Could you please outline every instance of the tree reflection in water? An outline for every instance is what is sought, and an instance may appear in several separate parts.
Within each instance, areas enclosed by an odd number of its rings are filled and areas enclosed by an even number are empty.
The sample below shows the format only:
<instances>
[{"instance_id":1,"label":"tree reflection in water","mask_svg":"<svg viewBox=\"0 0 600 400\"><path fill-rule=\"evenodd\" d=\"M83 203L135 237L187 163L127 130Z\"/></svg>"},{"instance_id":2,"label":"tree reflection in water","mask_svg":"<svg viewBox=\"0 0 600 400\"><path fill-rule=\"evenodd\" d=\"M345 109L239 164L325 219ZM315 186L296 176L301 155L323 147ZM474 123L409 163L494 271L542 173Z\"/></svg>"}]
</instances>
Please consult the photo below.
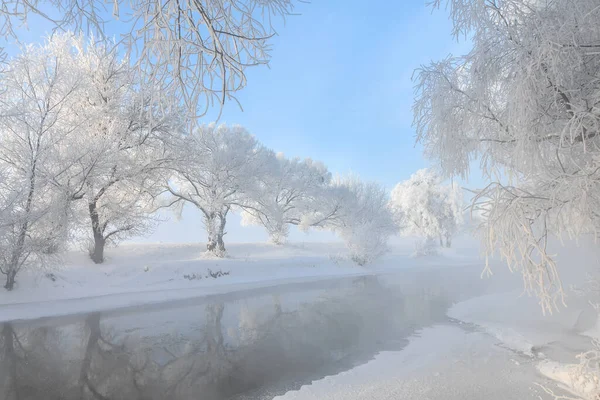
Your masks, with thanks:
<instances>
[{"instance_id":1,"label":"tree reflection in water","mask_svg":"<svg viewBox=\"0 0 600 400\"><path fill-rule=\"evenodd\" d=\"M218 302L177 309L166 309L152 316L152 324L142 329L125 329L124 322L133 327L145 314L132 312L117 318L110 314L92 313L78 321L65 324L58 320L35 324L2 324L0 343L0 399L13 400L38 399L128 399L226 399L282 380L313 376L326 368L341 369L364 357L372 356L389 340L405 337L416 327L423 326L443 317L450 300L442 285L436 288L424 290L413 285L383 286L376 277L355 279L339 287L291 293L275 293L226 302ZM165 331L161 327L175 320L175 329Z\"/></svg>"}]
</instances>

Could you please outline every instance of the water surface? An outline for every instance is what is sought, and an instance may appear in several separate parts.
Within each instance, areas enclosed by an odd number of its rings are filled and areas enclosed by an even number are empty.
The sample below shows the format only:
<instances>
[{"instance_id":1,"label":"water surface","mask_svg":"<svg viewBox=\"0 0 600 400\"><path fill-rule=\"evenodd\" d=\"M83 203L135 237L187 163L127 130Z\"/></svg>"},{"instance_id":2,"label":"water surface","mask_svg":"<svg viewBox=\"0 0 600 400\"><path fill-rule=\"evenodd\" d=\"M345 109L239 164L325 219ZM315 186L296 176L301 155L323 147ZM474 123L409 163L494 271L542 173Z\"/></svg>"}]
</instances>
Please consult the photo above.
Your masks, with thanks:
<instances>
[{"instance_id":1,"label":"water surface","mask_svg":"<svg viewBox=\"0 0 600 400\"><path fill-rule=\"evenodd\" d=\"M445 312L453 302L478 294L484 288L476 274L456 274L457 269L431 268L424 270L411 270L380 276L334 279L317 283L285 285L272 288L172 302L158 305L24 322L8 322L0 325L0 399L12 400L31 399L195 399L210 400L233 399L268 399L316 379L345 370L368 360L379 351L401 349L415 330L446 319Z\"/></svg>"}]
</instances>

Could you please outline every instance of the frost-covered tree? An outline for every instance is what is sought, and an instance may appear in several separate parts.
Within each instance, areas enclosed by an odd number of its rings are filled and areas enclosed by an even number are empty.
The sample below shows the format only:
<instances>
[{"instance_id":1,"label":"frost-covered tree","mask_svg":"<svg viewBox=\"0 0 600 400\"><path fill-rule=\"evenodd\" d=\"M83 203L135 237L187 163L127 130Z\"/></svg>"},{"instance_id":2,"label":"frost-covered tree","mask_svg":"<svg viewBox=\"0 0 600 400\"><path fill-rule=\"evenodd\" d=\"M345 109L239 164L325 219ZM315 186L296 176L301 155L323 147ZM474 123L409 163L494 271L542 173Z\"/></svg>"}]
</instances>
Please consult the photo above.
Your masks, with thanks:
<instances>
[{"instance_id":1,"label":"frost-covered tree","mask_svg":"<svg viewBox=\"0 0 600 400\"><path fill-rule=\"evenodd\" d=\"M131 66L128 59L119 58L117 46L108 47L91 42L85 46L82 37L71 37L69 42L56 34L47 45L53 46L57 40L68 48L63 50L71 53L76 69L72 72L78 74L86 92L78 98L81 103L82 130L69 143L73 150L81 154L70 174L69 188L72 193L71 198L75 200L81 199L82 212L87 215L87 230L93 235L90 256L95 263L103 263L105 245L145 232L148 227L154 198L162 190L163 172L168 161L166 146L170 135L177 133L180 123L173 106L165 102L169 97L161 96L161 103L153 101L161 87L156 83L140 78L139 70Z\"/></svg>"},{"instance_id":2,"label":"frost-covered tree","mask_svg":"<svg viewBox=\"0 0 600 400\"><path fill-rule=\"evenodd\" d=\"M81 128L76 114L79 110L73 94L80 90L81 81L72 72L71 56L60 46L32 46L24 49L22 54L11 61L0 75L0 189L0 270L6 277L5 289L13 289L17 273L24 268L41 267L57 249L65 238L67 229L67 196L55 183L63 177L74 161L71 155L64 152L66 142Z\"/></svg>"},{"instance_id":3,"label":"frost-covered tree","mask_svg":"<svg viewBox=\"0 0 600 400\"><path fill-rule=\"evenodd\" d=\"M241 125L210 124L199 126L189 134L184 135L173 143L173 163L171 167L173 174L167 184L167 190L183 208L184 203L191 203L202 212L206 229L208 234L207 250L219 256L224 256L226 251L224 239L227 215L233 207L243 206L245 199L251 196L249 192L255 188L257 180L264 172L267 152L251 134Z\"/></svg>"},{"instance_id":4,"label":"frost-covered tree","mask_svg":"<svg viewBox=\"0 0 600 400\"><path fill-rule=\"evenodd\" d=\"M268 64L270 57L270 40L276 33L272 23L274 19L283 18L293 10L294 0L200 0L188 1L116 0L109 2L90 0L6 0L0 7L0 34L8 39L18 39L21 30L28 26L28 19L33 16L47 20L58 30L70 30L94 34L98 40L116 33L139 67L152 74L154 80L166 83L181 96L187 105L191 117L205 113L207 107L215 103L222 104L246 85L246 67Z\"/></svg>"},{"instance_id":5,"label":"frost-covered tree","mask_svg":"<svg viewBox=\"0 0 600 400\"><path fill-rule=\"evenodd\" d=\"M415 123L420 141L424 144L427 154L436 159L448 174L466 175L472 158L478 158L493 182L475 196L474 205L482 210L484 217L483 231L488 253L498 250L511 267L522 271L527 289L538 295L545 310L549 310L562 299L563 293L555 263L546 247L548 236L566 233L575 236L597 232L599 227L600 191L600 78L600 10L597 0L565 0L545 1L511 0L435 0L434 5L448 4L454 25L454 34L471 36L473 46L468 54L444 59L421 68L417 75L417 95L414 107Z\"/></svg>"},{"instance_id":6,"label":"frost-covered tree","mask_svg":"<svg viewBox=\"0 0 600 400\"><path fill-rule=\"evenodd\" d=\"M332 214L325 221L322 226L335 232L345 243L350 252L350 256L353 261L360 265L368 264L384 254L388 250L387 243L389 237L395 233L397 229L388 206L389 198L387 191L381 186L373 182L364 182L355 177L335 177L323 198L323 202L321 206L327 215ZM316 212L313 217L317 220L323 217L323 212ZM309 219L305 224L310 224L315 220Z\"/></svg>"},{"instance_id":7,"label":"frost-covered tree","mask_svg":"<svg viewBox=\"0 0 600 400\"><path fill-rule=\"evenodd\" d=\"M395 219L403 234L423 237L425 241L425 248L429 249L435 240L439 239L440 246L450 247L452 237L457 231L462 222L462 195L457 185L453 184L443 184L442 178L435 171L428 169L420 169L407 180L396 185L392 192L390 204Z\"/></svg>"},{"instance_id":8,"label":"frost-covered tree","mask_svg":"<svg viewBox=\"0 0 600 400\"><path fill-rule=\"evenodd\" d=\"M314 213L315 209L320 208L320 200L331 179L331 175L324 164L308 159L302 160L298 158L288 159L280 153L268 157L263 174L257 176L256 185L244 202L243 223L261 225L268 231L271 241L276 244L282 244L286 241L290 225L300 225L303 221L303 217L309 213Z\"/></svg>"}]
</instances>

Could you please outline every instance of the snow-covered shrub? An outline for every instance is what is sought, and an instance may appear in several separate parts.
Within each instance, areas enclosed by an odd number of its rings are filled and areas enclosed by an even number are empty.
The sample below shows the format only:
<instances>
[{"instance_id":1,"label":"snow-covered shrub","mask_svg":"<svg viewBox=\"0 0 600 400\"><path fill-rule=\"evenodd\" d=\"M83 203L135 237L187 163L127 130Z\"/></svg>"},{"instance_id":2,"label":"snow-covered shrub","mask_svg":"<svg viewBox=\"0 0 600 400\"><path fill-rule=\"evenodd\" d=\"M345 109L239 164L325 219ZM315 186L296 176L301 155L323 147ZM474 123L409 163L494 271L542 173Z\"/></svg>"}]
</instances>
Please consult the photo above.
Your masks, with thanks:
<instances>
[{"instance_id":1,"label":"snow-covered shrub","mask_svg":"<svg viewBox=\"0 0 600 400\"><path fill-rule=\"evenodd\" d=\"M417 236L425 239L417 244L417 253L422 255L434 252L434 242L438 240L441 246L450 247L452 238L457 232L463 221L462 194L456 184L443 184L442 179L435 171L427 169L422 169L413 174L408 180L397 184L392 191L390 206L401 232L405 235Z\"/></svg>"},{"instance_id":2,"label":"snow-covered shrub","mask_svg":"<svg viewBox=\"0 0 600 400\"><path fill-rule=\"evenodd\" d=\"M388 249L387 243L389 238L397 229L393 221L391 213L388 207L389 198L385 188L373 182L364 182L355 177L342 178L338 176L333 182L327 193L330 204L324 206L328 213L335 209L334 216L324 225L335 232L345 243L350 253L350 258L359 265L365 265L382 256Z\"/></svg>"},{"instance_id":3,"label":"snow-covered shrub","mask_svg":"<svg viewBox=\"0 0 600 400\"><path fill-rule=\"evenodd\" d=\"M415 244L415 250L413 254L416 257L436 255L438 254L438 246L436 240L432 238L420 238Z\"/></svg>"},{"instance_id":4,"label":"snow-covered shrub","mask_svg":"<svg viewBox=\"0 0 600 400\"><path fill-rule=\"evenodd\" d=\"M538 366L538 371L543 375L559 383L561 388L571 393L576 397L567 396L556 394L552 389L538 384L542 389L556 400L575 400L579 399L588 400L600 400L600 347L598 342L594 342L594 349L581 354L576 357L580 360L578 364L567 364L546 360L541 362Z\"/></svg>"},{"instance_id":5,"label":"snow-covered shrub","mask_svg":"<svg viewBox=\"0 0 600 400\"><path fill-rule=\"evenodd\" d=\"M343 229L339 231L339 235L344 241L349 250L351 260L357 264L362 266L368 264L377 259L387 252L388 248L387 243L388 234L381 231L381 227L377 223L365 222L363 223L357 223L355 227L350 229Z\"/></svg>"}]
</instances>

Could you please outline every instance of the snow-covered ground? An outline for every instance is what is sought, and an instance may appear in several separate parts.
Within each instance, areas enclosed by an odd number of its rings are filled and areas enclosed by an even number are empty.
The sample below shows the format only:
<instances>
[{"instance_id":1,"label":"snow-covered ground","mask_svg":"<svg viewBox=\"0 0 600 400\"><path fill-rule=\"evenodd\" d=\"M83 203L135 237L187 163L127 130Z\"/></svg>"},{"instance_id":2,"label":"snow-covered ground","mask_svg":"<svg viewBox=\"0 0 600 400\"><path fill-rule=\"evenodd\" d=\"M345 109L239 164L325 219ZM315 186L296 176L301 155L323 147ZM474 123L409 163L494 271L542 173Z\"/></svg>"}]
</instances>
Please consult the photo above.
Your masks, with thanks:
<instances>
[{"instance_id":1,"label":"snow-covered ground","mask_svg":"<svg viewBox=\"0 0 600 400\"><path fill-rule=\"evenodd\" d=\"M220 259L205 256L203 244L126 244L108 251L106 263L94 265L82 251L67 253L58 269L36 274L26 271L20 276L15 291L0 291L0 322L90 312L273 287L286 291L285 284L311 283L348 277L391 274L389 280L408 279L403 285L419 290L440 277L440 267L451 280L447 286L460 294L453 298L461 301L448 309L449 324L425 328L412 338L404 350L383 352L368 363L337 375L328 377L281 396L279 400L300 399L499 399L549 398L547 394L537 383L556 391L548 377L578 396L597 392L600 375L580 368L576 355L592 348L591 337L600 337L597 313L585 299L568 290L567 306L554 314L544 316L536 299L522 295L520 278L495 261L494 278L480 282L478 276L484 266L475 241L456 240L453 249L445 249L435 256L413 258L413 242L406 240L397 240L387 255L368 267L360 267L345 258L346 251L342 243L294 243L283 246L249 243L228 245L228 258ZM572 269L564 285L580 284L585 271ZM418 274L397 275L401 271L422 271ZM577 250L579 256L589 260L591 255Z\"/></svg>"},{"instance_id":2,"label":"snow-covered ground","mask_svg":"<svg viewBox=\"0 0 600 400\"><path fill-rule=\"evenodd\" d=\"M400 351L389 351L378 354L372 361L348 371L316 381L276 398L278 400L389 400L484 399L491 400L554 399L550 394L574 396L569 398L597 399L599 384L597 371L581 368L577 360L577 355L592 348L590 339L582 334L596 325L596 314L581 301L572 300L570 310L544 317L535 299L519 296L518 291L476 297L457 304L449 310L449 325L438 325L423 329L411 338L408 345Z\"/></svg>"},{"instance_id":3,"label":"snow-covered ground","mask_svg":"<svg viewBox=\"0 0 600 400\"><path fill-rule=\"evenodd\" d=\"M567 391L571 397L597 400L600 395L600 370L593 359L589 364L581 362L580 354L599 349L592 341L600 337L600 326L598 322L598 311L589 303L597 301L597 293L591 293L587 290L590 274L597 276L597 266L600 259L600 252L596 243L590 240L579 243L569 243L557 250L558 265L565 290L565 305L559 302L556 310L552 314L543 315L538 300L534 297L529 297L521 291L511 291L503 293L491 293L456 304L447 312L450 317L467 324L488 334L496 339L500 345L528 356L542 377L551 379L555 383L543 385L550 391L558 394L557 387ZM595 357L596 353L588 353L587 357ZM547 393L548 398L554 398Z\"/></svg>"},{"instance_id":4,"label":"snow-covered ground","mask_svg":"<svg viewBox=\"0 0 600 400\"><path fill-rule=\"evenodd\" d=\"M336 276L364 275L371 273L367 269L355 266L343 260L331 257L338 249L320 244L303 244L281 247L264 244L233 244L229 246L229 257L222 260L205 255L202 244L128 244L109 250L105 264L96 265L82 251L72 251L65 256L57 270L40 273L25 271L18 278L17 287L12 292L0 291L0 321L14 318L23 319L152 303L292 282L308 281Z\"/></svg>"},{"instance_id":5,"label":"snow-covered ground","mask_svg":"<svg viewBox=\"0 0 600 400\"><path fill-rule=\"evenodd\" d=\"M569 299L569 307L561 309L549 315L543 315L536 299L522 295L518 292L506 292L508 293L491 294L471 299L453 306L448 312L449 316L463 322L474 324L496 338L506 346L514 350L533 356L541 352L543 358L544 348L554 343L572 343L580 338L584 332L595 325L597 315L595 311L584 299L575 297Z\"/></svg>"},{"instance_id":6,"label":"snow-covered ground","mask_svg":"<svg viewBox=\"0 0 600 400\"><path fill-rule=\"evenodd\" d=\"M0 321L79 313L161 302L292 283L311 282L326 279L375 274L413 267L474 265L475 271L480 269L481 261L477 252L469 251L466 245L445 251L439 256L420 258L412 258L413 244L409 241L403 240L395 243L388 255L366 268L358 266L345 258L347 252L342 243L292 243L282 246L260 243L228 244L228 258L220 259L204 255L204 244L126 244L108 250L105 264L95 265L82 250L66 253L58 269L42 273L38 272L23 271L19 276L16 288L12 292L0 291Z\"/></svg>"},{"instance_id":7,"label":"snow-covered ground","mask_svg":"<svg viewBox=\"0 0 600 400\"><path fill-rule=\"evenodd\" d=\"M439 325L424 329L414 336L403 350L379 353L372 361L346 372L331 376L304 386L299 391L291 391L274 399L279 400L411 400L455 399L460 400L509 400L538 399L538 395L541 390L533 384L536 378L536 372L527 357L495 345L495 341L490 336L477 332L469 332L454 326Z\"/></svg>"},{"instance_id":8,"label":"snow-covered ground","mask_svg":"<svg viewBox=\"0 0 600 400\"><path fill-rule=\"evenodd\" d=\"M542 376L553 380L556 383L543 385L552 392L557 392L556 386L567 391L576 398L597 399L600 394L600 371L593 361L588 365L581 365L579 355L597 349L591 339L598 336L598 313L583 297L570 296L567 303L569 308L562 308L550 315L542 315L539 305L535 299L519 295L518 291L477 297L457 304L448 311L449 316L484 332L497 340L498 344L528 357Z\"/></svg>"},{"instance_id":9,"label":"snow-covered ground","mask_svg":"<svg viewBox=\"0 0 600 400\"><path fill-rule=\"evenodd\" d=\"M580 398L597 400L600 393L600 371L593 361L583 366L578 355L595 348L591 338L599 338L600 327L597 311L573 288L581 285L586 280L586 271L594 269L598 258L596 246L586 247L573 246L562 250L559 265L563 270L567 307L561 307L551 315L543 315L538 300L523 293L521 285L513 286L514 290L504 291L489 291L482 295L459 302L448 310L449 324L426 328L411 339L409 345L401 351L381 353L368 363L343 373L325 378L279 397L278 400L345 399L391 399L530 399ZM506 268L496 264L495 274L506 277ZM597 356L596 352L587 356Z\"/></svg>"}]
</instances>

